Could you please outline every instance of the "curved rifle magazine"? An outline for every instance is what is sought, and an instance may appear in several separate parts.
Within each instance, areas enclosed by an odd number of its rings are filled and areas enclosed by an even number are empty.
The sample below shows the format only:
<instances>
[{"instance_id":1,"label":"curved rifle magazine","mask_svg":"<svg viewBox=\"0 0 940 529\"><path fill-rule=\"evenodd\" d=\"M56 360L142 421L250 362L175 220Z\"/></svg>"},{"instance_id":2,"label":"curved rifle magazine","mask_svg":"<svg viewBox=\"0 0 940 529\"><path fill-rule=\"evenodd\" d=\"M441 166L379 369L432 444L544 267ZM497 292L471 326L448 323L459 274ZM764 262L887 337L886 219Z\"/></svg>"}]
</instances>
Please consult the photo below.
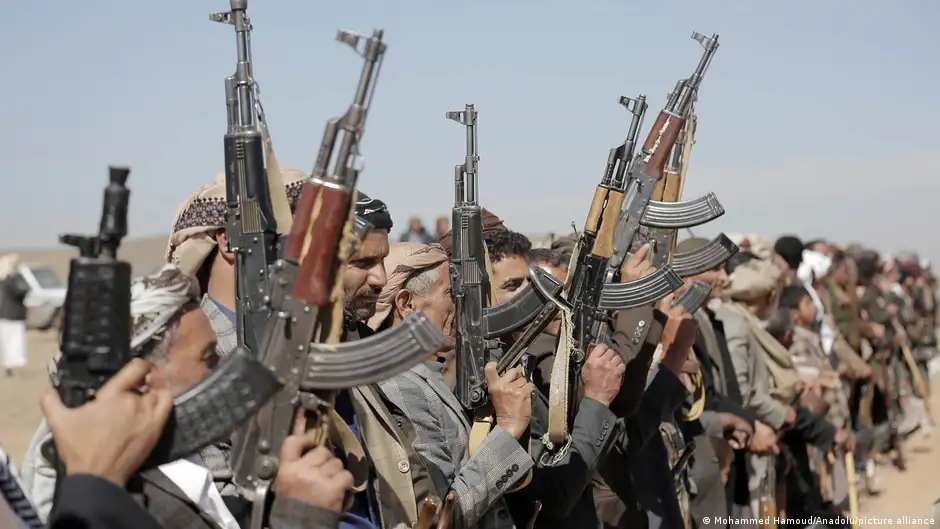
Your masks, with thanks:
<instances>
[{"instance_id":1,"label":"curved rifle magazine","mask_svg":"<svg viewBox=\"0 0 940 529\"><path fill-rule=\"evenodd\" d=\"M710 192L703 196L682 202L664 202L651 200L648 205L640 221L641 225L652 228L671 229L677 229L690 228L705 224L722 216L726 212L714 193Z\"/></svg>"},{"instance_id":2,"label":"curved rifle magazine","mask_svg":"<svg viewBox=\"0 0 940 529\"><path fill-rule=\"evenodd\" d=\"M675 299L673 306L681 306L690 314L702 307L708 300L712 288L706 283L698 281L693 281L686 290Z\"/></svg>"},{"instance_id":3,"label":"curved rifle magazine","mask_svg":"<svg viewBox=\"0 0 940 529\"><path fill-rule=\"evenodd\" d=\"M625 283L608 283L604 284L598 305L598 309L605 310L623 310L645 306L656 302L675 291L682 286L682 279L668 266L663 266L652 273L637 280Z\"/></svg>"},{"instance_id":4,"label":"curved rifle magazine","mask_svg":"<svg viewBox=\"0 0 940 529\"><path fill-rule=\"evenodd\" d=\"M300 384L301 390L337 390L375 383L392 377L406 370L439 351L447 342L437 328L422 312L418 311L406 317L402 323L382 332L364 339L342 344L311 344L303 377Z\"/></svg>"},{"instance_id":5,"label":"curved rifle magazine","mask_svg":"<svg viewBox=\"0 0 940 529\"><path fill-rule=\"evenodd\" d=\"M678 253L674 255L672 266L676 273L681 277L691 277L714 269L723 264L740 250L723 232L717 237L701 248L688 252Z\"/></svg>"},{"instance_id":6,"label":"curved rifle magazine","mask_svg":"<svg viewBox=\"0 0 940 529\"><path fill-rule=\"evenodd\" d=\"M526 285L520 293L505 303L490 307L485 307L483 316L485 321L486 339L498 338L521 329L531 323L541 312L547 300L542 296L539 290L553 294L551 300L561 294L563 286L557 279L540 268L530 268L530 281L538 281L540 288L536 288L532 285Z\"/></svg>"},{"instance_id":7,"label":"curved rifle magazine","mask_svg":"<svg viewBox=\"0 0 940 529\"><path fill-rule=\"evenodd\" d=\"M245 350L238 348L205 379L175 399L173 412L158 443L148 459L146 467L156 466L194 454L206 446L224 439L254 415L265 403L281 389L281 385L273 373L260 362L247 354Z\"/></svg>"}]
</instances>

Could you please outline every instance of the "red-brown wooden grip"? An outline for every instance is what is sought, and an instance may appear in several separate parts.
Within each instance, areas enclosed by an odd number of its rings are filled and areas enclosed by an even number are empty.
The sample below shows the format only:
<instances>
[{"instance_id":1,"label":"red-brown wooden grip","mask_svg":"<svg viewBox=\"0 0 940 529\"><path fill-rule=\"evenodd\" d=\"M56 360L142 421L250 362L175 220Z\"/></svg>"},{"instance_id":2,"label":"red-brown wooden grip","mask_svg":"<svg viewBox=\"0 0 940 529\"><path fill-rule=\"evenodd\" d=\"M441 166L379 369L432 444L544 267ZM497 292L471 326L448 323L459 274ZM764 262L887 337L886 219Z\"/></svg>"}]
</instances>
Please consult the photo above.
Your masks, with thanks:
<instances>
[{"instance_id":1,"label":"red-brown wooden grip","mask_svg":"<svg viewBox=\"0 0 940 529\"><path fill-rule=\"evenodd\" d=\"M297 276L291 295L295 298L317 306L325 306L329 301L332 288L333 270L338 244L349 215L349 194L344 191L322 186L313 204L309 234L311 239L306 255L302 257Z\"/></svg>"},{"instance_id":2,"label":"red-brown wooden grip","mask_svg":"<svg viewBox=\"0 0 940 529\"><path fill-rule=\"evenodd\" d=\"M663 174L666 163L683 125L685 119L662 111L658 116L643 146L643 152L648 156L644 173L648 176L661 178Z\"/></svg>"},{"instance_id":3,"label":"red-brown wooden grip","mask_svg":"<svg viewBox=\"0 0 940 529\"><path fill-rule=\"evenodd\" d=\"M303 184L300 198L294 214L292 228L288 238L284 252L284 257L290 261L299 262L302 254L304 245L310 225L311 217L316 200L319 195L320 186L307 181Z\"/></svg>"}]
</instances>

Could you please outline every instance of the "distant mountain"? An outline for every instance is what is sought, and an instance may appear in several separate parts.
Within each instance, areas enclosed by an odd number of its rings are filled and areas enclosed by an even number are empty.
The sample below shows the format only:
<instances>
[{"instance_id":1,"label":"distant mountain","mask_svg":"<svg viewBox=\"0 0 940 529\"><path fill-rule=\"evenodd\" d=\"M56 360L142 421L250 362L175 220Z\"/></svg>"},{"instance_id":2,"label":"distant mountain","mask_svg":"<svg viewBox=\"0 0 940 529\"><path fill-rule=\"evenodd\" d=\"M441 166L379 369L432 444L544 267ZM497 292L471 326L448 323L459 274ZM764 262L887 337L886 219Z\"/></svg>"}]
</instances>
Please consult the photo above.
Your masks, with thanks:
<instances>
[{"instance_id":1,"label":"distant mountain","mask_svg":"<svg viewBox=\"0 0 940 529\"><path fill-rule=\"evenodd\" d=\"M126 239L122 244L119 251L119 258L129 262L135 275L148 273L163 264L167 241L167 236L152 236L134 239ZM0 254L12 252L18 253L24 263L46 266L52 268L63 282L67 279L69 260L78 254L77 249L61 246L56 249L43 250L39 249L13 249L0 251Z\"/></svg>"}]
</instances>

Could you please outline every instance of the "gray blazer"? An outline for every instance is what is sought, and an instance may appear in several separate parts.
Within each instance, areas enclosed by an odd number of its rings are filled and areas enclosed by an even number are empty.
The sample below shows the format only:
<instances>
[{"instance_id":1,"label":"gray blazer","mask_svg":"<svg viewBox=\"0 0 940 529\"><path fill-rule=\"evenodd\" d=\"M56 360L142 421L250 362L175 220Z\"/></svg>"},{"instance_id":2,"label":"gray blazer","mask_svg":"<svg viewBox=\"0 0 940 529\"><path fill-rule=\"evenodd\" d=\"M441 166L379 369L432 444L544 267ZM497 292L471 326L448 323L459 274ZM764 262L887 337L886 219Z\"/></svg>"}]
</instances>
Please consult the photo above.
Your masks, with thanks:
<instances>
[{"instance_id":1,"label":"gray blazer","mask_svg":"<svg viewBox=\"0 0 940 529\"><path fill-rule=\"evenodd\" d=\"M438 482L446 482L457 497L452 521L455 529L484 528L513 528L514 524L502 496L535 465L526 449L506 431L496 426L484 440L474 456L469 456L469 438L471 425L463 409L443 378L442 364L426 362L381 383L380 387L385 396L407 416L413 424L416 437L412 447L423 457L432 473L438 472ZM443 495L448 492L442 489L439 494Z\"/></svg>"},{"instance_id":2,"label":"gray blazer","mask_svg":"<svg viewBox=\"0 0 940 529\"><path fill-rule=\"evenodd\" d=\"M763 348L751 332L746 317L722 305L715 312L716 318L723 323L727 345L742 396L744 406L754 412L759 420L777 430L783 426L786 414L786 407L772 397L769 391L771 381L765 358Z\"/></svg>"}]
</instances>

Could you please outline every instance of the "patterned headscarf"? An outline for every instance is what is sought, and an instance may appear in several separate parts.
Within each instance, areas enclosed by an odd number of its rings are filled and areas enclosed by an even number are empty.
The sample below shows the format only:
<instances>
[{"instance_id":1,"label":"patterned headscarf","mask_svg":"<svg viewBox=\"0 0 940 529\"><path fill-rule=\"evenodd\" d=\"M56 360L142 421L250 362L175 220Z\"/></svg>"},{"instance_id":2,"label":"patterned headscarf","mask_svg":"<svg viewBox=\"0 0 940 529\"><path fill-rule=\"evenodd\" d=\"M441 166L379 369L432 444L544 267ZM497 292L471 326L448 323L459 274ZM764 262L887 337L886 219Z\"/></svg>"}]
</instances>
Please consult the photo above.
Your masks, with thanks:
<instances>
[{"instance_id":1,"label":"patterned headscarf","mask_svg":"<svg viewBox=\"0 0 940 529\"><path fill-rule=\"evenodd\" d=\"M183 307L190 303L198 303L200 299L199 283L173 264L166 264L157 273L137 278L131 283L131 347L135 354L141 354L154 339L159 340L167 326ZM48 366L50 376L57 383L57 363L61 355L60 351Z\"/></svg>"},{"instance_id":2,"label":"patterned headscarf","mask_svg":"<svg viewBox=\"0 0 940 529\"><path fill-rule=\"evenodd\" d=\"M216 246L215 233L224 228L226 211L225 173L218 173L211 183L202 185L179 206L175 215L165 255L167 262L177 265L183 272L194 277ZM281 168L281 174L286 190L292 214L299 202L303 181L307 177L302 170L294 168Z\"/></svg>"},{"instance_id":3,"label":"patterned headscarf","mask_svg":"<svg viewBox=\"0 0 940 529\"><path fill-rule=\"evenodd\" d=\"M760 259L754 259L737 266L729 276L729 283L726 293L734 300L744 302L756 300L773 292L779 285L783 274L779 267L775 266L772 262Z\"/></svg>"},{"instance_id":4,"label":"patterned headscarf","mask_svg":"<svg viewBox=\"0 0 940 529\"><path fill-rule=\"evenodd\" d=\"M435 268L448 261L448 257L441 245L437 244L426 245L408 242L391 244L388 256L384 261L387 277L387 282L378 297L376 312L368 321L368 327L377 330L389 319L394 308L394 298L409 278L422 271Z\"/></svg>"}]
</instances>

